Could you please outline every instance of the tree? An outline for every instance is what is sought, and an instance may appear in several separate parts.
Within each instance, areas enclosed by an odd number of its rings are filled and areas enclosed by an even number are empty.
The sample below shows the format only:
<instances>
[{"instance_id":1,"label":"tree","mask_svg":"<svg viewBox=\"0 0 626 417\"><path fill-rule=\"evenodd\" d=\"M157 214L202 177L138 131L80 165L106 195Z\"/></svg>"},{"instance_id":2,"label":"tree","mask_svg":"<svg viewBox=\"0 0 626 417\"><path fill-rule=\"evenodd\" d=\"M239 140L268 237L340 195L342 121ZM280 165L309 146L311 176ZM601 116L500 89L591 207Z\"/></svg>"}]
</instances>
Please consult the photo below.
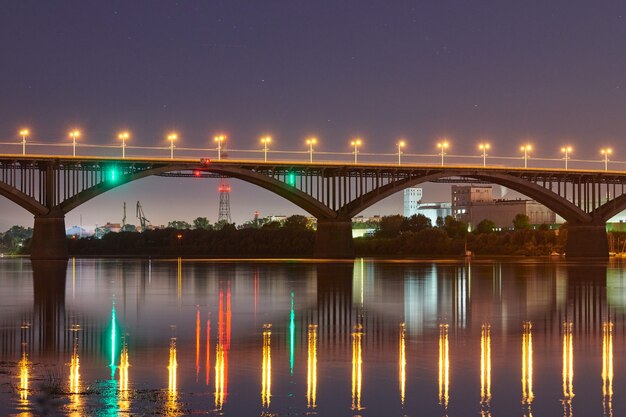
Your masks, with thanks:
<instances>
[{"instance_id":1,"label":"tree","mask_svg":"<svg viewBox=\"0 0 626 417\"><path fill-rule=\"evenodd\" d=\"M282 226L291 229L301 229L303 230L308 228L308 220L305 216L299 215L294 215L287 217L287 218Z\"/></svg>"},{"instance_id":2,"label":"tree","mask_svg":"<svg viewBox=\"0 0 626 417\"><path fill-rule=\"evenodd\" d=\"M225 226L230 225L232 224L225 220L222 220L217 222L213 225L213 229L216 230L222 230Z\"/></svg>"},{"instance_id":3,"label":"tree","mask_svg":"<svg viewBox=\"0 0 626 417\"><path fill-rule=\"evenodd\" d=\"M172 228L182 230L191 228L191 226L188 222L179 220L174 220L169 222L168 223L168 228Z\"/></svg>"},{"instance_id":4,"label":"tree","mask_svg":"<svg viewBox=\"0 0 626 417\"><path fill-rule=\"evenodd\" d=\"M438 216L436 220L436 227L441 228L443 228L444 224L444 219L440 216Z\"/></svg>"},{"instance_id":5,"label":"tree","mask_svg":"<svg viewBox=\"0 0 626 417\"><path fill-rule=\"evenodd\" d=\"M451 216L445 216L443 228L451 239L464 237L467 233L467 224L463 222L458 220Z\"/></svg>"},{"instance_id":6,"label":"tree","mask_svg":"<svg viewBox=\"0 0 626 417\"><path fill-rule=\"evenodd\" d=\"M432 224L430 219L422 214L417 214L404 219L401 226L401 231L406 231L417 232L428 229L432 228Z\"/></svg>"},{"instance_id":7,"label":"tree","mask_svg":"<svg viewBox=\"0 0 626 417\"><path fill-rule=\"evenodd\" d=\"M478 234L482 234L491 233L495 231L496 225L493 221L487 219L483 219L476 227L475 232Z\"/></svg>"},{"instance_id":8,"label":"tree","mask_svg":"<svg viewBox=\"0 0 626 417\"><path fill-rule=\"evenodd\" d=\"M197 217L197 218L193 220L193 228L196 229L201 229L208 230L212 227L207 217Z\"/></svg>"},{"instance_id":9,"label":"tree","mask_svg":"<svg viewBox=\"0 0 626 417\"><path fill-rule=\"evenodd\" d=\"M528 216L524 214L520 213L518 214L517 214L513 220L513 225L515 230L530 229L531 227L530 220Z\"/></svg>"},{"instance_id":10,"label":"tree","mask_svg":"<svg viewBox=\"0 0 626 417\"><path fill-rule=\"evenodd\" d=\"M376 234L377 236L390 238L395 237L399 235L402 224L404 220L404 217L400 215L393 215L389 216L384 216L382 217L379 225L379 229Z\"/></svg>"}]
</instances>

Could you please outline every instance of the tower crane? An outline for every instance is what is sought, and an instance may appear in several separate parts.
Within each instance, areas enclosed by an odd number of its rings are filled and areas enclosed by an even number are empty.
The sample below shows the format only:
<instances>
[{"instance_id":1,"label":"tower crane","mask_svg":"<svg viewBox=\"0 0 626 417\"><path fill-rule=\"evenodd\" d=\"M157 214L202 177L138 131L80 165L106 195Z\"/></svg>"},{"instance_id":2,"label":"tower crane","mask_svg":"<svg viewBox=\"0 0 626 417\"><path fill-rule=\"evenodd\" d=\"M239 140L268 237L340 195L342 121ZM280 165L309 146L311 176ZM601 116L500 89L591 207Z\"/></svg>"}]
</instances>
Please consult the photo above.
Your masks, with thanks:
<instances>
[{"instance_id":1,"label":"tower crane","mask_svg":"<svg viewBox=\"0 0 626 417\"><path fill-rule=\"evenodd\" d=\"M142 231L146 230L147 224L151 222L146 218L140 202L141 201L137 201L136 210L136 216L139 220Z\"/></svg>"}]
</instances>

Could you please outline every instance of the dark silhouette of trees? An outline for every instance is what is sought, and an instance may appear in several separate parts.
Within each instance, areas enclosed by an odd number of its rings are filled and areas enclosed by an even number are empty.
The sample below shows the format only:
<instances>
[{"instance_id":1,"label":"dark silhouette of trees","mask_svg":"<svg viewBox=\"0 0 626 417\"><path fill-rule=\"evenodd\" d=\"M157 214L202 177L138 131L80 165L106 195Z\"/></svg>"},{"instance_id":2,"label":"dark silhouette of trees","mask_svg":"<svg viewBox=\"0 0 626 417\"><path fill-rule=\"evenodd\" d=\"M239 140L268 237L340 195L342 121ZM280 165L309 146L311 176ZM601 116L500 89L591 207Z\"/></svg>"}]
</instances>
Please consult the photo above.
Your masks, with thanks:
<instances>
[{"instance_id":1,"label":"dark silhouette of trees","mask_svg":"<svg viewBox=\"0 0 626 417\"><path fill-rule=\"evenodd\" d=\"M141 233L124 232L107 234L101 239L92 238L74 239L68 241L70 253L74 255L147 256L169 256L176 255L194 257L312 257L315 236L315 232L303 224L301 215L293 219L287 219L284 226L256 228L237 229L234 224L224 223L220 229L178 229L171 227L165 229L147 230Z\"/></svg>"},{"instance_id":2,"label":"dark silhouette of trees","mask_svg":"<svg viewBox=\"0 0 626 417\"><path fill-rule=\"evenodd\" d=\"M207 217L197 217L197 218L193 220L193 228L196 229L202 229L207 230L212 228L212 226Z\"/></svg>"},{"instance_id":3,"label":"dark silhouette of trees","mask_svg":"<svg viewBox=\"0 0 626 417\"><path fill-rule=\"evenodd\" d=\"M517 214L513 220L513 226L515 230L531 229L531 225L530 220L528 216L520 213L521 214Z\"/></svg>"},{"instance_id":4,"label":"dark silhouette of trees","mask_svg":"<svg viewBox=\"0 0 626 417\"><path fill-rule=\"evenodd\" d=\"M399 215L383 216L380 222L378 231L376 233L376 237L387 238L397 237L400 232L403 223L405 219L403 216Z\"/></svg>"},{"instance_id":5,"label":"dark silhouette of trees","mask_svg":"<svg viewBox=\"0 0 626 417\"><path fill-rule=\"evenodd\" d=\"M400 227L400 231L420 232L420 231L432 228L431 220L427 217L421 214L416 214L418 215L413 215L407 218L404 218Z\"/></svg>"},{"instance_id":6,"label":"dark silhouette of trees","mask_svg":"<svg viewBox=\"0 0 626 417\"><path fill-rule=\"evenodd\" d=\"M189 229L191 228L191 226L188 222L179 220L174 220L169 222L167 227L170 228L182 230Z\"/></svg>"},{"instance_id":7,"label":"dark silhouette of trees","mask_svg":"<svg viewBox=\"0 0 626 417\"><path fill-rule=\"evenodd\" d=\"M485 219L478 223L476 227L475 232L481 234L488 233L492 233L494 232L496 228L496 224L492 221L487 219Z\"/></svg>"}]
</instances>

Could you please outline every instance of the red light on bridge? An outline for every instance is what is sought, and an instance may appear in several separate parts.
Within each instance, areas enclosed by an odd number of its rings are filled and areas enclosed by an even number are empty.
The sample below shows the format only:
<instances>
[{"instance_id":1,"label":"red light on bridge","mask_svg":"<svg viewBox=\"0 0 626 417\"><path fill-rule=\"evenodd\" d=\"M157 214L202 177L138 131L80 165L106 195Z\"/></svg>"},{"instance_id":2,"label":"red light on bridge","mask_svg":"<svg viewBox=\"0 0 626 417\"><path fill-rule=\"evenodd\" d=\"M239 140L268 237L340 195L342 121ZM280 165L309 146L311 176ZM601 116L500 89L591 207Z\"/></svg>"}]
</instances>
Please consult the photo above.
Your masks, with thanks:
<instances>
[{"instance_id":1,"label":"red light on bridge","mask_svg":"<svg viewBox=\"0 0 626 417\"><path fill-rule=\"evenodd\" d=\"M193 174L195 177L199 177L201 176L201 172L197 170L195 170Z\"/></svg>"},{"instance_id":2,"label":"red light on bridge","mask_svg":"<svg viewBox=\"0 0 626 417\"><path fill-rule=\"evenodd\" d=\"M202 158L200 161L201 165L209 165L211 162L210 158Z\"/></svg>"}]
</instances>

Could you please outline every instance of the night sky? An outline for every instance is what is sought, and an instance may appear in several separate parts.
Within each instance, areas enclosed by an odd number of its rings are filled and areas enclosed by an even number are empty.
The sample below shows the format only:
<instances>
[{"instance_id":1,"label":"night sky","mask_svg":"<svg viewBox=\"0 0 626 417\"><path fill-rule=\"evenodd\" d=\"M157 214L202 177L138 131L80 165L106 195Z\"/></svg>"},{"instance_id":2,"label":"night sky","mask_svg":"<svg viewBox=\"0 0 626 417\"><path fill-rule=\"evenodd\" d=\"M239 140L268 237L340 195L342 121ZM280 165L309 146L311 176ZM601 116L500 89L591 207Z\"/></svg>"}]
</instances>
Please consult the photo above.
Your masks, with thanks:
<instances>
[{"instance_id":1,"label":"night sky","mask_svg":"<svg viewBox=\"0 0 626 417\"><path fill-rule=\"evenodd\" d=\"M521 141L532 140L540 156L557 156L560 145L571 142L578 157L597 158L600 145L611 144L616 150L615 159L625 160L626 114L626 3L622 1L487 1L377 2L363 1L214 1L179 2L5 1L0 7L0 142L17 141L17 132L23 125L31 128L33 141L54 142L67 141L67 131L76 126L84 132L81 142L113 145L116 133L125 127L133 133L132 145L166 145L165 134L175 129L180 136L179 146L209 147L214 133L225 132L233 149L259 148L259 136L271 133L275 148L303 150L305 137L314 133L320 140L319 150L349 151L349 139L359 134L364 140L363 152L393 152L398 136L407 138L407 152L435 153L434 144L443 135L450 138L454 153L475 154L478 140L488 138L496 155L516 155ZM140 199L148 218L158 225L175 218L189 221L200 215L216 222L218 197L215 181L149 178L105 194L67 214L67 226L78 223L81 214L86 225L121 221L123 200L132 207ZM259 210L262 215L303 213L298 208L267 192L233 180L232 203L233 221L242 222ZM32 216L4 198L0 203L0 230L16 223L32 225ZM397 195L369 209L365 214L401 212L401 200ZM449 200L449 187L426 185L425 201ZM3 146L1 152L18 152L19 148ZM133 224L134 210L129 211L129 220Z\"/></svg>"}]
</instances>

